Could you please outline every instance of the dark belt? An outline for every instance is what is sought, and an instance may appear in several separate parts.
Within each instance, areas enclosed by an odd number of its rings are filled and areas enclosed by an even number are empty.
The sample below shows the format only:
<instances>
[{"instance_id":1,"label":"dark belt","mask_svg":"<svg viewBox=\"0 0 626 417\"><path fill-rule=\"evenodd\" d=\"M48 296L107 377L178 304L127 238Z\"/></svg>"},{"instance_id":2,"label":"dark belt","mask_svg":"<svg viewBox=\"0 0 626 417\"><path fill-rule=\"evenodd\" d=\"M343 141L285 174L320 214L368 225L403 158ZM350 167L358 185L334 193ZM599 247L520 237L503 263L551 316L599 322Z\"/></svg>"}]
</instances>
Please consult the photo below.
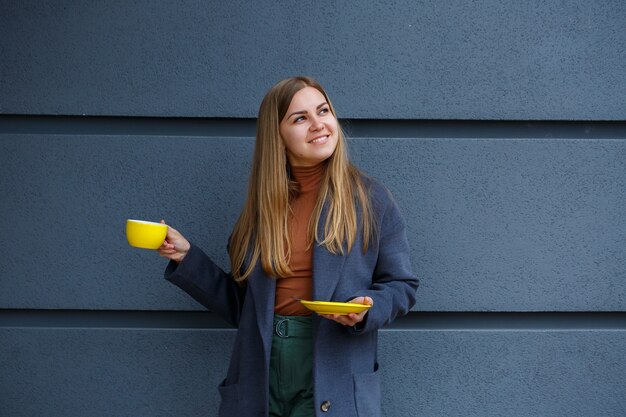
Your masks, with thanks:
<instances>
[{"instance_id":1,"label":"dark belt","mask_svg":"<svg viewBox=\"0 0 626 417\"><path fill-rule=\"evenodd\" d=\"M302 337L312 337L312 320L310 316L288 316L274 315L273 328L274 335L275 335L281 338Z\"/></svg>"}]
</instances>

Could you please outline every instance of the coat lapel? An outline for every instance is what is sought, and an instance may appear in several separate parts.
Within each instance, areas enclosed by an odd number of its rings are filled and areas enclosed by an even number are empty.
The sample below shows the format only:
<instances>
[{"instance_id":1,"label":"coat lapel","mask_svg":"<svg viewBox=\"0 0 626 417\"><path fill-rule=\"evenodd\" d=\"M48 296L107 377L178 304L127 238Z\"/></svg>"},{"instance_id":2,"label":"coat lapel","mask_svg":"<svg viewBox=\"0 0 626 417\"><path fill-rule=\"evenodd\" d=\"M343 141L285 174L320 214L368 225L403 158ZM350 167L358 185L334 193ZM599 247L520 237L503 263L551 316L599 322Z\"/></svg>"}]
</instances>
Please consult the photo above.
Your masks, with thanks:
<instances>
[{"instance_id":1,"label":"coat lapel","mask_svg":"<svg viewBox=\"0 0 626 417\"><path fill-rule=\"evenodd\" d=\"M315 243L313 250L313 299L317 301L331 301L335 289L342 274L346 257L340 254L334 255L325 248ZM328 208L326 203L323 208L318 226L318 236L324 236L324 226L326 219Z\"/></svg>"},{"instance_id":2,"label":"coat lapel","mask_svg":"<svg viewBox=\"0 0 626 417\"><path fill-rule=\"evenodd\" d=\"M319 301L344 301L342 300L332 300L332 296L342 274L345 258L344 256L332 254L322 246L316 245L314 249L313 282L313 299Z\"/></svg>"},{"instance_id":3,"label":"coat lapel","mask_svg":"<svg viewBox=\"0 0 626 417\"><path fill-rule=\"evenodd\" d=\"M271 350L271 342L273 323L276 283L275 279L267 277L261 266L259 261L248 281L249 290L254 302L256 317L265 350L266 358L268 361ZM313 250L313 299L320 301L331 301L339 280L342 275L346 256L332 254L322 246L315 244ZM322 211L318 229L318 235L323 236L324 232L324 226L328 208L326 204Z\"/></svg>"},{"instance_id":4,"label":"coat lapel","mask_svg":"<svg viewBox=\"0 0 626 417\"><path fill-rule=\"evenodd\" d=\"M259 332L262 338L265 349L266 360L269 361L269 355L271 351L272 332L273 326L274 307L276 280L267 276L258 262L253 273L248 280L249 290L254 302L256 318L259 328Z\"/></svg>"}]
</instances>

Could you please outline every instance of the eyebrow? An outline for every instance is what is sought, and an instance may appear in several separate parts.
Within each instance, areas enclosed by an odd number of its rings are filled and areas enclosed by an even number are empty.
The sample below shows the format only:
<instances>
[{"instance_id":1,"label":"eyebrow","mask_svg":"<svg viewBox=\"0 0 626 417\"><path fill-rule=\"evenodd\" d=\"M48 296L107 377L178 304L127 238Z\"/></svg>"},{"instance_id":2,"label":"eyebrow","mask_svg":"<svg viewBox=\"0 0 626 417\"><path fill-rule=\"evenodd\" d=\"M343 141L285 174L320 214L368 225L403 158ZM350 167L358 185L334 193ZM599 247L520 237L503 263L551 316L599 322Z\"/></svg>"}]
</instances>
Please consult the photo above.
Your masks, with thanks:
<instances>
[{"instance_id":1,"label":"eyebrow","mask_svg":"<svg viewBox=\"0 0 626 417\"><path fill-rule=\"evenodd\" d=\"M308 112L304 110L301 111L297 111L292 113L287 117L288 119L292 117L294 115L306 114ZM316 107L316 110L318 110L322 107L328 104L327 102L323 102Z\"/></svg>"}]
</instances>

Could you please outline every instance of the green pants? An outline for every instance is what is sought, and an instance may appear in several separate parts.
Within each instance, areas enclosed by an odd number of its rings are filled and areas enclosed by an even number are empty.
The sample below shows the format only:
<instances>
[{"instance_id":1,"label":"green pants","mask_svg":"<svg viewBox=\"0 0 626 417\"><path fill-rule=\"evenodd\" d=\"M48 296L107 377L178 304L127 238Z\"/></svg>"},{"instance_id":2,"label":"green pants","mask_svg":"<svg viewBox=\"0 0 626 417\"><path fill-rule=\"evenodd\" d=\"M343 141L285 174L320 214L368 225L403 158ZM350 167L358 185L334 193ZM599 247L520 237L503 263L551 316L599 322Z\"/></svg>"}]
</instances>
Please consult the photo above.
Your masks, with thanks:
<instances>
[{"instance_id":1,"label":"green pants","mask_svg":"<svg viewBox=\"0 0 626 417\"><path fill-rule=\"evenodd\" d=\"M311 317L299 316L285 316L275 315L270 364L270 401L269 408L271 417L314 417L312 365L312 330Z\"/></svg>"}]
</instances>

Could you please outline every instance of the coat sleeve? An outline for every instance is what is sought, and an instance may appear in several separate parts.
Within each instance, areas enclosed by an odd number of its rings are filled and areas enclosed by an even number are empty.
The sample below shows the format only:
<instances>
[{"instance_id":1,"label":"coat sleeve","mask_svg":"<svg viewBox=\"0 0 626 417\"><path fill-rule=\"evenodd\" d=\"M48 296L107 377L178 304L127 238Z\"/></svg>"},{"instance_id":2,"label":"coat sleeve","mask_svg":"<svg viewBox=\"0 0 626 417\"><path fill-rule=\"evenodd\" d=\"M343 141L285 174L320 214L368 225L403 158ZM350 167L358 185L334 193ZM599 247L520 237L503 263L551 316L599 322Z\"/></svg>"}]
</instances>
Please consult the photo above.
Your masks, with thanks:
<instances>
[{"instance_id":1,"label":"coat sleeve","mask_svg":"<svg viewBox=\"0 0 626 417\"><path fill-rule=\"evenodd\" d=\"M165 271L165 278L183 290L205 307L219 315L233 326L238 327L246 289L235 282L231 274L226 273L218 266L199 248L192 244L190 249L180 265L171 260Z\"/></svg>"},{"instance_id":2,"label":"coat sleeve","mask_svg":"<svg viewBox=\"0 0 626 417\"><path fill-rule=\"evenodd\" d=\"M416 291L420 282L412 271L409 253L409 247L405 223L393 198L390 196L380 223L378 256L372 277L372 283L369 289L358 293L353 296L370 296L375 303L365 316L364 321L355 327L347 328L351 332L357 334L366 333L380 328L390 323L397 317L407 314L416 302Z\"/></svg>"}]
</instances>

